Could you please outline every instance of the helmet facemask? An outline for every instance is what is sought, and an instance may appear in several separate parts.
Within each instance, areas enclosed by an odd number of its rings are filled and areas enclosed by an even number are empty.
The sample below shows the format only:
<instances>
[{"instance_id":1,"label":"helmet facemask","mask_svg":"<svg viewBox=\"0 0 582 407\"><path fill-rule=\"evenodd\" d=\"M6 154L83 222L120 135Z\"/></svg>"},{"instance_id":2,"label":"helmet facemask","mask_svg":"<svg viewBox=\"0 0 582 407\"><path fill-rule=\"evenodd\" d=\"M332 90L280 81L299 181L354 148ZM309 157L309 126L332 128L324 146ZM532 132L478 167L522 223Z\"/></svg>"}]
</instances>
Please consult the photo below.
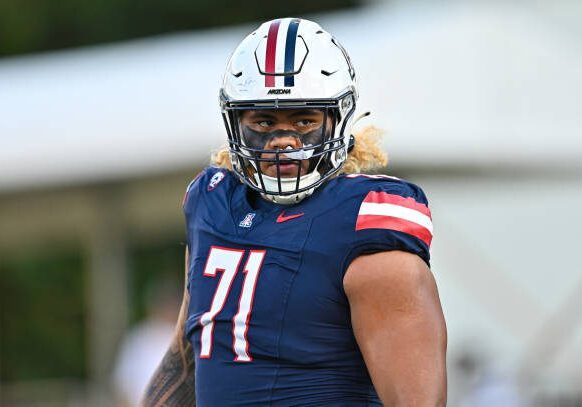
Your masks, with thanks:
<instances>
[{"instance_id":1,"label":"helmet facemask","mask_svg":"<svg viewBox=\"0 0 582 407\"><path fill-rule=\"evenodd\" d=\"M242 181L254 190L260 192L266 198L278 203L295 203L312 193L314 189L339 171L347 155L347 139L344 135L347 123L353 114L355 106L353 102L346 103L346 97L350 102L353 96L349 94L342 98L324 101L314 101L306 106L305 100L298 103L287 101L283 104L278 100L269 105L263 101L257 105L229 103L223 99L223 116L228 134L233 169ZM257 131L241 123L241 118L245 111L274 111L282 109L291 110L316 110L322 112L323 120L319 127L303 132L298 132L289 130ZM286 144L275 142L281 138L294 139L296 148L289 145L282 148L268 148L269 144Z\"/></svg>"}]
</instances>

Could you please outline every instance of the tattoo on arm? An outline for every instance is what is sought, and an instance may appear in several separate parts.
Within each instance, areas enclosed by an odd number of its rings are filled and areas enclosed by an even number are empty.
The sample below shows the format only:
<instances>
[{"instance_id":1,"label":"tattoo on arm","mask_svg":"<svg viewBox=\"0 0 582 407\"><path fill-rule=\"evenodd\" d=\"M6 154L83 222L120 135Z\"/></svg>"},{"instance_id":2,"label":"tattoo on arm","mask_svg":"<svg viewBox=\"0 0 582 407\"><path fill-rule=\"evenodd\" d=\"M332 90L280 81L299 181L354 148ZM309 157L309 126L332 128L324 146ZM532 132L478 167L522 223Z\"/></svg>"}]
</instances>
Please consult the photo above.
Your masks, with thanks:
<instances>
[{"instance_id":1,"label":"tattoo on arm","mask_svg":"<svg viewBox=\"0 0 582 407\"><path fill-rule=\"evenodd\" d=\"M148 386L142 403L142 407L164 407L195 406L194 371L194 359L191 345L187 340L176 337L151 380Z\"/></svg>"},{"instance_id":2,"label":"tattoo on arm","mask_svg":"<svg viewBox=\"0 0 582 407\"><path fill-rule=\"evenodd\" d=\"M185 283L184 296L173 341L170 347L152 378L146 390L141 406L146 407L195 407L194 353L191 344L184 335L189 303L189 293ZM186 267L186 283L188 277L188 251L186 250L185 261Z\"/></svg>"}]
</instances>

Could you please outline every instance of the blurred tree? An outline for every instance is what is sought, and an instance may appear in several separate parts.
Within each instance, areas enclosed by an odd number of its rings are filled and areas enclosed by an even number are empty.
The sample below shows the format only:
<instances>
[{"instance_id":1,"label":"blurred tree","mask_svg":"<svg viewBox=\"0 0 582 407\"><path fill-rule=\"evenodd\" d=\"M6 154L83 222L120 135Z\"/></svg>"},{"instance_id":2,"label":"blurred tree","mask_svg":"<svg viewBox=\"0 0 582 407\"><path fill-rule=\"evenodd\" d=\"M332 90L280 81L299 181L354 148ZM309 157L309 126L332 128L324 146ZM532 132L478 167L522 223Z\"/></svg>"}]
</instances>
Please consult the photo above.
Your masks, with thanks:
<instances>
[{"instance_id":1,"label":"blurred tree","mask_svg":"<svg viewBox=\"0 0 582 407\"><path fill-rule=\"evenodd\" d=\"M145 245L141 245L131 249L130 298L131 303L129 316L130 324L133 324L143 319L147 313L151 295L155 289L154 285L164 281L175 282L179 293L178 304L181 302L182 290L184 279L184 253L185 247L181 244L175 243L181 240L182 236L177 238L155 244Z\"/></svg>"},{"instance_id":2,"label":"blurred tree","mask_svg":"<svg viewBox=\"0 0 582 407\"><path fill-rule=\"evenodd\" d=\"M291 2L281 2L262 0L248 0L243 3L237 3L230 0L167 0L163 2L156 0L107 0L82 2L75 0L61 0L57 1L45 0L0 0L0 56L28 53L115 41L183 30L188 30L263 20L283 16L298 16L310 13L355 6L361 3L361 0L295 0Z\"/></svg>"},{"instance_id":3,"label":"blurred tree","mask_svg":"<svg viewBox=\"0 0 582 407\"><path fill-rule=\"evenodd\" d=\"M25 256L6 259L5 255L0 268L0 365L0 381L22 380L61 377L85 377L85 327L84 276L81 257L73 251L61 251L34 253Z\"/></svg>"},{"instance_id":4,"label":"blurred tree","mask_svg":"<svg viewBox=\"0 0 582 407\"><path fill-rule=\"evenodd\" d=\"M20 256L3 255L0 271L0 382L54 378L87 378L86 325L87 321L85 267L81 253L72 248L68 250L48 250ZM141 320L146 315L149 297L154 289L153 285L163 281L175 282L179 289L180 298L176 298L176 304L180 303L184 272L184 247L179 243L181 236L160 242L135 246L130 249L131 266L130 303L129 315L131 324Z\"/></svg>"}]
</instances>

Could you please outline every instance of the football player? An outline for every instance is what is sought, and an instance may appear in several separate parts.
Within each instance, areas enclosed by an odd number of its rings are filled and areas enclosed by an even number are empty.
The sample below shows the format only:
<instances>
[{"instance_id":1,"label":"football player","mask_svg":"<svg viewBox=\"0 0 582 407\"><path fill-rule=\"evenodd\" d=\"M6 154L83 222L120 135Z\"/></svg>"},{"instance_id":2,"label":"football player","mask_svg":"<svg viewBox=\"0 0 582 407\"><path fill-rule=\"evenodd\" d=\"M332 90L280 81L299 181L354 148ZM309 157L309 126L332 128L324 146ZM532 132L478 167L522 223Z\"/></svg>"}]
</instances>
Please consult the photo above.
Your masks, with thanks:
<instances>
[{"instance_id":1,"label":"football player","mask_svg":"<svg viewBox=\"0 0 582 407\"><path fill-rule=\"evenodd\" d=\"M187 229L186 274L185 294L174 341L145 394L145 406L364 406L443 406L446 402L446 328L434 279L428 265L432 231L431 216L423 190L409 182L382 175L364 175L357 172L385 164L385 159L370 129L355 137L351 133L358 96L355 71L345 50L336 39L317 24L303 19L285 18L264 23L241 42L230 58L220 92L221 109L228 137L228 147L214 156L215 165L206 169L189 185L183 202Z\"/></svg>"}]
</instances>

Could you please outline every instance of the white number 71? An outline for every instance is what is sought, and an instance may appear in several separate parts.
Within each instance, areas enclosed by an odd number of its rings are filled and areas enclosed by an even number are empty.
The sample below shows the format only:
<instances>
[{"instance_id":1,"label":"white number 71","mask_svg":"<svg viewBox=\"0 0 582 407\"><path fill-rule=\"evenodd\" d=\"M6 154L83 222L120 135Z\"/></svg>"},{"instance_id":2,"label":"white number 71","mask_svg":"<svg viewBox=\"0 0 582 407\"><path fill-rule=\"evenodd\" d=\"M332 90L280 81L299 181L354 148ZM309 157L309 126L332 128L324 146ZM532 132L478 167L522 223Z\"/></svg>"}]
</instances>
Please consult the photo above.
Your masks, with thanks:
<instances>
[{"instance_id":1,"label":"white number 71","mask_svg":"<svg viewBox=\"0 0 582 407\"><path fill-rule=\"evenodd\" d=\"M200 324L202 325L200 358L210 358L212 353L213 335L216 316L220 313L224 306L245 251L236 249L211 246L203 274L209 277L216 277L217 272L221 271L222 273L209 310L200 316ZM235 362L251 362L252 358L249 352L249 347L247 337L248 328L256 285L261 266L266 254L265 250L251 250L243 270L245 277L239 301L238 311L233 318L233 350L235 354Z\"/></svg>"}]
</instances>

